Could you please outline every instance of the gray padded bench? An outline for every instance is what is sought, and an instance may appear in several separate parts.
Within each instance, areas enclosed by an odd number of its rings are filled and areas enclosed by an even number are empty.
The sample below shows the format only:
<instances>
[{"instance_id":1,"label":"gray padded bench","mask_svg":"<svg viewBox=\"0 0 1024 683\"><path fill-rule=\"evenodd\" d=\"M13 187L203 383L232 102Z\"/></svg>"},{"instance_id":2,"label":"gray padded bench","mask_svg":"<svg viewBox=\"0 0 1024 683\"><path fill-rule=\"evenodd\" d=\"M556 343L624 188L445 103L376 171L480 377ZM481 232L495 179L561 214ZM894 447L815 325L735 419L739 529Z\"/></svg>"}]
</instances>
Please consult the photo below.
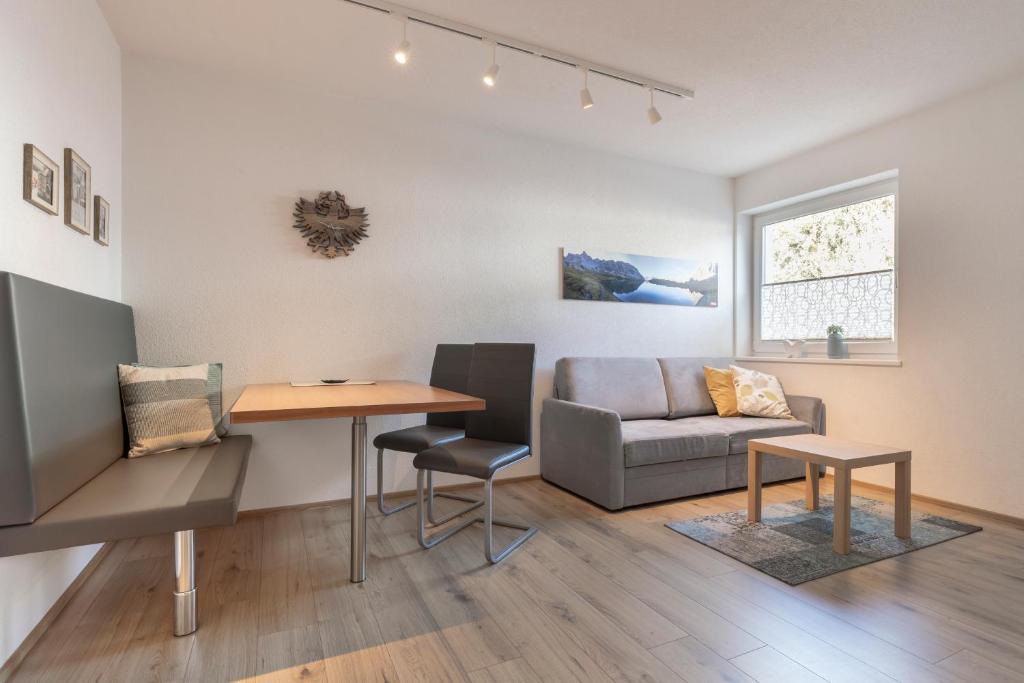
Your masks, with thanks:
<instances>
[{"instance_id":1,"label":"gray padded bench","mask_svg":"<svg viewBox=\"0 0 1024 683\"><path fill-rule=\"evenodd\" d=\"M181 450L129 460L123 457L127 441L123 422L116 364L136 362L137 354L132 309L126 305L83 294L0 271L0 433L4 436L0 457L0 557L164 533L174 533L175 600L174 635L185 635L197 629L194 529L235 523L251 445L251 436L227 436L217 445Z\"/></svg>"}]
</instances>

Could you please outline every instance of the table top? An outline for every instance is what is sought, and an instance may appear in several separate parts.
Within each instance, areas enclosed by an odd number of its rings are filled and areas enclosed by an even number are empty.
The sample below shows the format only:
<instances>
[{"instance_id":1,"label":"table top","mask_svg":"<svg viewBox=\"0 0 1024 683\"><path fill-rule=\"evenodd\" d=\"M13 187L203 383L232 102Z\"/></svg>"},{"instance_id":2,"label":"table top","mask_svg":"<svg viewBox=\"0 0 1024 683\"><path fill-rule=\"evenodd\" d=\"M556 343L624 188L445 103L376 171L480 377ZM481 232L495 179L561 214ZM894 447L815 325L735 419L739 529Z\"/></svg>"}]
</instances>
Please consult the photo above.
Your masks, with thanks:
<instances>
[{"instance_id":1,"label":"table top","mask_svg":"<svg viewBox=\"0 0 1024 683\"><path fill-rule=\"evenodd\" d=\"M418 383L400 380L389 380L370 385L345 385L302 387L293 387L289 384L259 384L246 386L230 413L232 424L397 414L470 411L485 410L486 404L483 399Z\"/></svg>"},{"instance_id":2,"label":"table top","mask_svg":"<svg viewBox=\"0 0 1024 683\"><path fill-rule=\"evenodd\" d=\"M835 467L852 468L907 461L911 460L911 451L886 446L853 441L815 434L796 435L749 440L748 447L759 451L787 457L791 457L814 463Z\"/></svg>"}]
</instances>

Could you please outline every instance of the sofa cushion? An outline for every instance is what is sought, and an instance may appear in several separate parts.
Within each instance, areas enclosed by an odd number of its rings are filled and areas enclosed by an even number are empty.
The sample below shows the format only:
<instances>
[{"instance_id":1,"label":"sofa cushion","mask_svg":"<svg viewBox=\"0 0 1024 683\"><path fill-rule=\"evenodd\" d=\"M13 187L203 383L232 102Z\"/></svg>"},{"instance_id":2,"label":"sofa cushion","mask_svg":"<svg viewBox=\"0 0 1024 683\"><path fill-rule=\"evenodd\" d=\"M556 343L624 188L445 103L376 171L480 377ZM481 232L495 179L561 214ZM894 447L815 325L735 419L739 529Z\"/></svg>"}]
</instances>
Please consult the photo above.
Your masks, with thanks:
<instances>
[{"instance_id":1,"label":"sofa cushion","mask_svg":"<svg viewBox=\"0 0 1024 683\"><path fill-rule=\"evenodd\" d=\"M717 418L729 435L729 454L736 454L747 453L747 443L750 439L754 439L810 433L813 431L809 424L796 420L782 420L773 418L745 417L737 417Z\"/></svg>"},{"instance_id":2,"label":"sofa cushion","mask_svg":"<svg viewBox=\"0 0 1024 683\"><path fill-rule=\"evenodd\" d=\"M735 388L732 373L729 369L722 369L705 366L703 367L707 387L716 408L717 414L722 417L729 417L742 415L738 409Z\"/></svg>"},{"instance_id":3,"label":"sofa cushion","mask_svg":"<svg viewBox=\"0 0 1024 683\"><path fill-rule=\"evenodd\" d=\"M785 419L789 419L793 417L786 401L784 390L777 377L751 369L731 365L729 369L732 373L734 386L736 391L737 407L742 414L749 416Z\"/></svg>"},{"instance_id":4,"label":"sofa cushion","mask_svg":"<svg viewBox=\"0 0 1024 683\"><path fill-rule=\"evenodd\" d=\"M668 403L668 417L673 418L716 414L716 409L708 390L703 369L705 365L716 367L728 367L734 360L718 358L659 358L658 360L663 374Z\"/></svg>"},{"instance_id":5,"label":"sofa cushion","mask_svg":"<svg viewBox=\"0 0 1024 683\"><path fill-rule=\"evenodd\" d=\"M725 456L728 452L728 434L716 424L694 418L677 420L638 420L624 421L621 426L625 464L626 468L662 463Z\"/></svg>"},{"instance_id":6,"label":"sofa cushion","mask_svg":"<svg viewBox=\"0 0 1024 683\"><path fill-rule=\"evenodd\" d=\"M601 357L570 357L557 360L555 371L555 384L556 398L615 411L624 420L662 418L668 415L669 409L661 367L655 358Z\"/></svg>"}]
</instances>

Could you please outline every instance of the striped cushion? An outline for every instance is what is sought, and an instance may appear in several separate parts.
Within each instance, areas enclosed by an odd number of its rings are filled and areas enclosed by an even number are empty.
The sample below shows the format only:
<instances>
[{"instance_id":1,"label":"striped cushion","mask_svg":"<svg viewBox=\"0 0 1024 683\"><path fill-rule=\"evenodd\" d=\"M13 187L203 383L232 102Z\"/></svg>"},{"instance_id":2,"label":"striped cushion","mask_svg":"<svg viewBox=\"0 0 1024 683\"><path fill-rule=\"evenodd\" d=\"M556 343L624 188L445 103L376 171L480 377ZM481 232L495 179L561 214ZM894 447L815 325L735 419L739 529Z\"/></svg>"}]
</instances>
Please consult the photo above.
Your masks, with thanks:
<instances>
[{"instance_id":1,"label":"striped cushion","mask_svg":"<svg viewBox=\"0 0 1024 683\"><path fill-rule=\"evenodd\" d=\"M227 417L223 412L222 386L223 382L223 363L208 363L207 388L207 397L209 402L212 419L218 436L225 436L228 431ZM132 363L133 367L151 367L138 363Z\"/></svg>"},{"instance_id":2,"label":"striped cushion","mask_svg":"<svg viewBox=\"0 0 1024 683\"><path fill-rule=\"evenodd\" d=\"M137 457L177 449L219 443L208 397L209 364L169 368L156 368L125 365L118 365L120 387L129 436L129 457Z\"/></svg>"}]
</instances>

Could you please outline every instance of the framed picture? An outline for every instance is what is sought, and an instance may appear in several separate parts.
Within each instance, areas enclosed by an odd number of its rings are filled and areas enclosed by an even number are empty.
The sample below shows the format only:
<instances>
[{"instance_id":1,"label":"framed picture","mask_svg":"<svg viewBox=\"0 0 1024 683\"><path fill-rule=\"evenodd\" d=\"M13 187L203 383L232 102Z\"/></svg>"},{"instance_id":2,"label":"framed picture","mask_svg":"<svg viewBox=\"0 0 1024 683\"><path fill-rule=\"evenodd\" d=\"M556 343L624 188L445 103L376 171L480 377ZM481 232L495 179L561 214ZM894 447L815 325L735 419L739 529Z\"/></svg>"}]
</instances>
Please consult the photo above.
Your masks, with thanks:
<instances>
[{"instance_id":1,"label":"framed picture","mask_svg":"<svg viewBox=\"0 0 1024 683\"><path fill-rule=\"evenodd\" d=\"M700 307L718 307L718 264L713 262L603 251L565 248L562 252L563 299L658 304Z\"/></svg>"},{"instance_id":2,"label":"framed picture","mask_svg":"<svg viewBox=\"0 0 1024 683\"><path fill-rule=\"evenodd\" d=\"M97 194L94 198L93 218L94 226L94 241L104 246L109 246L110 203Z\"/></svg>"},{"instance_id":3,"label":"framed picture","mask_svg":"<svg viewBox=\"0 0 1024 683\"><path fill-rule=\"evenodd\" d=\"M64 153L64 221L66 225L84 234L90 234L89 208L89 199L91 195L91 168L72 148L65 148Z\"/></svg>"},{"instance_id":4,"label":"framed picture","mask_svg":"<svg viewBox=\"0 0 1024 683\"><path fill-rule=\"evenodd\" d=\"M32 144L25 143L24 147L23 164L23 198L35 206L53 215L59 215L59 190L60 170L59 166Z\"/></svg>"}]
</instances>

